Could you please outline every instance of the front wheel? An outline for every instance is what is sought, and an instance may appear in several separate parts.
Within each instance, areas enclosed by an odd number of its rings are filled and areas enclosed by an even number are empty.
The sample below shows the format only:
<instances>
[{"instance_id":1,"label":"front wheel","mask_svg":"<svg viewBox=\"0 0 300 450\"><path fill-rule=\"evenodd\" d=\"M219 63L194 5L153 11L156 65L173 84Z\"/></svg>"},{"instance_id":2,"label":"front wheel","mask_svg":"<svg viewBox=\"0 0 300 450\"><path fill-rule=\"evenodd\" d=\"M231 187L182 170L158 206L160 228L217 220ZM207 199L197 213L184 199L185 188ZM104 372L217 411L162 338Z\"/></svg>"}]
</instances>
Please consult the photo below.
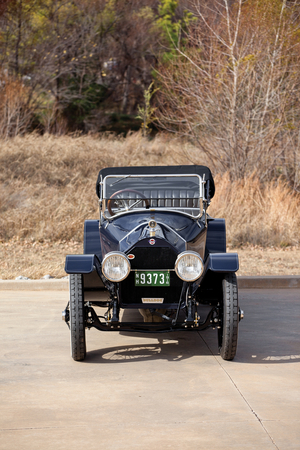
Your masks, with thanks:
<instances>
[{"instance_id":1,"label":"front wheel","mask_svg":"<svg viewBox=\"0 0 300 450\"><path fill-rule=\"evenodd\" d=\"M238 298L237 278L235 273L227 273L222 281L223 300L221 308L221 325L218 331L218 340L220 355L225 360L231 360L235 357L237 348L239 315Z\"/></svg>"},{"instance_id":2,"label":"front wheel","mask_svg":"<svg viewBox=\"0 0 300 450\"><path fill-rule=\"evenodd\" d=\"M85 325L85 314L83 292L83 278L81 274L70 274L69 278L70 294L70 320L71 342L71 352L72 358L76 361L81 361L85 359L86 353Z\"/></svg>"}]
</instances>

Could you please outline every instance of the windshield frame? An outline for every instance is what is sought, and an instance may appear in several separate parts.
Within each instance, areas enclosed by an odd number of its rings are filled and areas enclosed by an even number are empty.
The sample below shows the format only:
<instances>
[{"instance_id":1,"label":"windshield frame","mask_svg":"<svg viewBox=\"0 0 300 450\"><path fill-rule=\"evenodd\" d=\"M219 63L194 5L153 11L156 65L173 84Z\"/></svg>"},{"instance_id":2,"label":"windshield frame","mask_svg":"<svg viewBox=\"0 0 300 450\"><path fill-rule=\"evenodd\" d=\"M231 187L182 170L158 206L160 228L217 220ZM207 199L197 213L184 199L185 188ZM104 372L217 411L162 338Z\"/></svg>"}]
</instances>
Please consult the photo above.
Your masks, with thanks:
<instances>
[{"instance_id":1,"label":"windshield frame","mask_svg":"<svg viewBox=\"0 0 300 450\"><path fill-rule=\"evenodd\" d=\"M118 174L107 174L103 180L101 176L101 185L100 208L100 212L103 217L108 220L112 220L121 215L127 214L135 212L140 212L145 210L145 206L126 210L121 210L120 212L116 212L113 216L107 215L107 202L110 198L106 198L107 192L107 183L108 179L115 178L119 180L112 184L116 184L124 179L133 178L182 178L186 177L190 178L195 177L199 180L199 207L176 207L172 206L168 207L151 207L146 210L153 212L158 211L168 211L177 212L197 220L203 215L203 201L205 201L204 195L205 175L203 178L199 175L195 173L179 174L174 173L174 174ZM195 215L191 214L185 210L190 209L196 210L199 209L199 213ZM171 190L176 188L170 188Z\"/></svg>"}]
</instances>

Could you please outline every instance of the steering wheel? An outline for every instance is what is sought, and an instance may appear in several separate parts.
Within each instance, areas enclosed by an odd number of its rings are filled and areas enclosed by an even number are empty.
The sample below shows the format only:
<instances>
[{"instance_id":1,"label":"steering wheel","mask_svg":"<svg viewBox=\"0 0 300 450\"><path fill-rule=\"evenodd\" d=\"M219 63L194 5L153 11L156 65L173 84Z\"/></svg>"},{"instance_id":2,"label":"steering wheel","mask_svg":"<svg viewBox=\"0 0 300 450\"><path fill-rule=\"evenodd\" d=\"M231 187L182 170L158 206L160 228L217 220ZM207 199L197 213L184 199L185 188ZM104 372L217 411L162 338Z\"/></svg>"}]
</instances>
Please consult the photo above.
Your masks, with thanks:
<instances>
[{"instance_id":1,"label":"steering wheel","mask_svg":"<svg viewBox=\"0 0 300 450\"><path fill-rule=\"evenodd\" d=\"M128 210L135 206L137 204L142 201L145 202L146 208L149 208L150 204L149 200L145 197L145 195L140 192L136 190L130 189L123 189L119 191L118 191L111 195L111 196L107 203L107 207L110 214L112 216L116 213L112 211L113 206L114 206L121 210L124 209L124 210ZM122 198L122 193L133 193L136 195L140 196L141 198L136 199L128 198ZM131 205L129 205L129 202L133 200L137 200Z\"/></svg>"}]
</instances>

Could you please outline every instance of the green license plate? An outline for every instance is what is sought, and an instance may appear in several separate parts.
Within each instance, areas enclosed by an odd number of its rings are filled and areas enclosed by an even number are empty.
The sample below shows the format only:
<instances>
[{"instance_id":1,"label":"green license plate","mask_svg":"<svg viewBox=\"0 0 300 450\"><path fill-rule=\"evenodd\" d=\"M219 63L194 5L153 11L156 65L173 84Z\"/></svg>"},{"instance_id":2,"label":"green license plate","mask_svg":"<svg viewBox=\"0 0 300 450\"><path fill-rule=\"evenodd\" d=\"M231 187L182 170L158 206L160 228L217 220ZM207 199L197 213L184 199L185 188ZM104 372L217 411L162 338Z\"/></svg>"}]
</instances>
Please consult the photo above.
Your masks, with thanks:
<instances>
[{"instance_id":1,"label":"green license plate","mask_svg":"<svg viewBox=\"0 0 300 450\"><path fill-rule=\"evenodd\" d=\"M143 286L141 287L148 286L159 286L163 287L166 286L170 286L170 275L169 271L136 271L135 274L135 286Z\"/></svg>"}]
</instances>

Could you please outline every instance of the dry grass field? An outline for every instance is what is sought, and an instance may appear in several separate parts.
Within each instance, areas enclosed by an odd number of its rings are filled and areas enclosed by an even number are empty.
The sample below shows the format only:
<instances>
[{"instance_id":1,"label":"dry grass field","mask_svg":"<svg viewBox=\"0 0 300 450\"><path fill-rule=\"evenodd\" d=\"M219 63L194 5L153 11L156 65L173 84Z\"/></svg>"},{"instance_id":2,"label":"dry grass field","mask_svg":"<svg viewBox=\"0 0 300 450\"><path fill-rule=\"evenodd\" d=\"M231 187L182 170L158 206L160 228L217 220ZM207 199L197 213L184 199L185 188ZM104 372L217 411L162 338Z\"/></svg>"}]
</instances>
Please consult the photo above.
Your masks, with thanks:
<instances>
[{"instance_id":1,"label":"dry grass field","mask_svg":"<svg viewBox=\"0 0 300 450\"><path fill-rule=\"evenodd\" d=\"M49 275L55 278L61 278L67 275L64 271L65 256L68 254L82 253L82 243L74 241L46 241L42 242L26 240L12 240L0 244L0 254L1 274L0 278L5 279L14 279L20 275L25 276L31 279L39 279L46 275ZM266 248L251 246L244 246L246 247L234 248L229 247L227 251L239 253L240 269L237 276L272 275L300 275L300 247L274 248Z\"/></svg>"},{"instance_id":2,"label":"dry grass field","mask_svg":"<svg viewBox=\"0 0 300 450\"><path fill-rule=\"evenodd\" d=\"M112 135L94 136L78 136L28 135L1 142L0 155L0 279L12 279L19 275L37 279L47 274L56 277L64 276L64 258L67 253L81 252L84 219L98 218L98 208L95 186L98 170L106 166L144 165L208 164L205 157L199 150L189 144L178 141L168 135L161 134L151 141L142 138L138 132L123 139ZM226 218L228 248L237 250L240 256L241 268L239 275L300 274L300 195L281 182L261 185L254 176L246 180L232 183L227 175L216 174L216 194L212 201L209 211L213 217L222 217Z\"/></svg>"}]
</instances>

